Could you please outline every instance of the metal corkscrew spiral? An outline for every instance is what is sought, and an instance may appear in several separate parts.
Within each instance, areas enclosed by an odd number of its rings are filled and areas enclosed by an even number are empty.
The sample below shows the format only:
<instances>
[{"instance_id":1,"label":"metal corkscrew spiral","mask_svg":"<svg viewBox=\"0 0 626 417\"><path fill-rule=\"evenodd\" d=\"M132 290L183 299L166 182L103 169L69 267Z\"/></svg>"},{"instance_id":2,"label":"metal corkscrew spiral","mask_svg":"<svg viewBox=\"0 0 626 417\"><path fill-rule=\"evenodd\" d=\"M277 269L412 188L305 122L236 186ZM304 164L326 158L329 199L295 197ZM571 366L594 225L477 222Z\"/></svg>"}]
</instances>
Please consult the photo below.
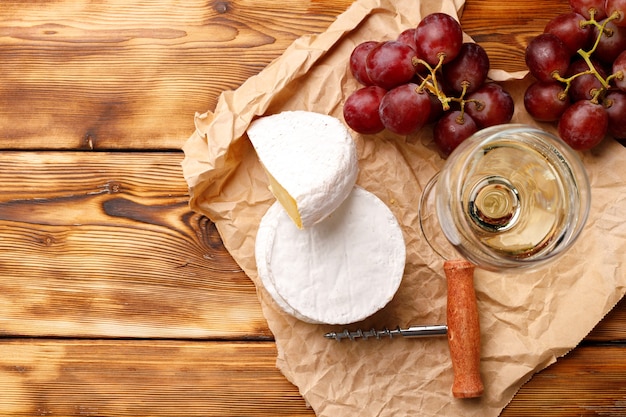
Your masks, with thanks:
<instances>
[{"instance_id":1,"label":"metal corkscrew spiral","mask_svg":"<svg viewBox=\"0 0 626 417\"><path fill-rule=\"evenodd\" d=\"M412 338L417 337L425 337L443 335L447 333L447 325L431 325L429 326L411 326L405 329L398 327L394 329L385 328L380 330L375 329L365 330L359 329L352 331L346 329L340 332L330 332L325 334L324 336L329 339L333 339L340 341L344 339L355 340L360 338L365 339L373 338L378 339L387 338L391 338L399 336Z\"/></svg>"}]
</instances>

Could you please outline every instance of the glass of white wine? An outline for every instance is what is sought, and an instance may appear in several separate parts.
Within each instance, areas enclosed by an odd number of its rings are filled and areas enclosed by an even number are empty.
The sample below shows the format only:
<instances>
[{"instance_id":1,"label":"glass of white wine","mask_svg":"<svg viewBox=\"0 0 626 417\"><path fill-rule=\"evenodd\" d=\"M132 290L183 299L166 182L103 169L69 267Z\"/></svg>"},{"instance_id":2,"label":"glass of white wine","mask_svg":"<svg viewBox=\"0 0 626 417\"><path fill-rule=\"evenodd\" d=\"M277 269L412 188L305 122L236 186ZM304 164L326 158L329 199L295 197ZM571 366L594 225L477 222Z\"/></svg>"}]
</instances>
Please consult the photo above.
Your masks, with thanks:
<instances>
[{"instance_id":1,"label":"glass of white wine","mask_svg":"<svg viewBox=\"0 0 626 417\"><path fill-rule=\"evenodd\" d=\"M495 126L481 130L458 146L448 158L442 169L425 187L419 206L420 227L430 246L445 259L462 257L481 268L496 271L536 267L564 253L575 241L586 223L590 206L590 185L585 169L578 155L559 138L546 131L526 125L509 124Z\"/></svg>"}]
</instances>

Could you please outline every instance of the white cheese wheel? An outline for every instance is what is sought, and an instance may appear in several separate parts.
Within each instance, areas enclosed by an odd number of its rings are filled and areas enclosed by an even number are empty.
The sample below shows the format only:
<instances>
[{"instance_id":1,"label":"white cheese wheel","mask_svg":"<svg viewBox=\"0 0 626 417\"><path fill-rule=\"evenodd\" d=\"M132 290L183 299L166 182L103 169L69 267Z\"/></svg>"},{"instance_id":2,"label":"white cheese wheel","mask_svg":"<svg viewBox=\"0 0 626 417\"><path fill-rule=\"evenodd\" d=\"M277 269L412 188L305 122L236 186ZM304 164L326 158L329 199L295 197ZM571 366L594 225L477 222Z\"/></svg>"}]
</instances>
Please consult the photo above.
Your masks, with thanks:
<instances>
[{"instance_id":1,"label":"white cheese wheel","mask_svg":"<svg viewBox=\"0 0 626 417\"><path fill-rule=\"evenodd\" d=\"M273 242L276 231L275 220L280 216L285 214L284 208L276 201L268 210L264 216L260 224L255 243L255 255L258 275L263 286L281 310L303 321L313 322L307 318L302 316L289 305L278 293L272 280L270 279L266 253L267 251L267 244Z\"/></svg>"},{"instance_id":2,"label":"white cheese wheel","mask_svg":"<svg viewBox=\"0 0 626 417\"><path fill-rule=\"evenodd\" d=\"M286 111L277 114L263 117L252 122L247 130L248 136L266 172L272 192L290 216L298 228L309 227L322 220L334 211L348 195L355 184L358 172L358 163L356 145L348 130L340 120L331 116L305 111Z\"/></svg>"},{"instance_id":3,"label":"white cheese wheel","mask_svg":"<svg viewBox=\"0 0 626 417\"><path fill-rule=\"evenodd\" d=\"M271 206L262 219L256 239L255 255L260 278L268 292L280 308L299 319L310 323L347 324L365 319L385 306L394 296L401 282L405 267L406 249L401 229L394 215L379 198L356 185L348 197L331 216L311 227L298 230L278 201Z\"/></svg>"}]
</instances>

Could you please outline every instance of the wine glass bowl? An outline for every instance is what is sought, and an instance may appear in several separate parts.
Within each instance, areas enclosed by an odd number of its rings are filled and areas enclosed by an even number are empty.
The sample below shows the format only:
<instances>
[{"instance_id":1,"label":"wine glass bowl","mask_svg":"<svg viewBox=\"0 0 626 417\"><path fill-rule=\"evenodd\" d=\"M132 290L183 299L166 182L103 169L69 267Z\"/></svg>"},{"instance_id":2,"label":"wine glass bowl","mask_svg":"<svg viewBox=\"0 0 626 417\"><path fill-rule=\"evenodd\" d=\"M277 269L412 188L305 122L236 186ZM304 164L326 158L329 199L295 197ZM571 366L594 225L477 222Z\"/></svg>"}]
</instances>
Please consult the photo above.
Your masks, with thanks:
<instances>
[{"instance_id":1,"label":"wine glass bowl","mask_svg":"<svg viewBox=\"0 0 626 417\"><path fill-rule=\"evenodd\" d=\"M430 246L444 258L463 257L481 268L491 270L505 270L535 267L564 253L577 239L587 220L590 204L590 185L585 169L578 155L559 138L544 130L521 124L508 124L495 126L481 130L460 144L447 159L442 169L426 186L421 197L418 213L421 229Z\"/></svg>"}]
</instances>

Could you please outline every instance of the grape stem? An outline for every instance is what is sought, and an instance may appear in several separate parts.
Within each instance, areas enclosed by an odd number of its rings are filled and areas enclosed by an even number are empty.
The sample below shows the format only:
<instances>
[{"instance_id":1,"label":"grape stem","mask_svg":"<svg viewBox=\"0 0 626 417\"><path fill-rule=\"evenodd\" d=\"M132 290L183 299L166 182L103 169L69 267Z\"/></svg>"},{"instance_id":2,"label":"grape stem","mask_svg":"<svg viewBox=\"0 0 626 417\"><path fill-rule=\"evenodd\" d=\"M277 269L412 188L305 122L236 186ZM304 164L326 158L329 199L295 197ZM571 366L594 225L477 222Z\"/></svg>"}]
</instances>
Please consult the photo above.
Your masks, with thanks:
<instances>
[{"instance_id":1,"label":"grape stem","mask_svg":"<svg viewBox=\"0 0 626 417\"><path fill-rule=\"evenodd\" d=\"M614 79L623 79L624 74L620 71L605 78L599 73L591 61L591 57L597 48L603 35L609 37L613 35L613 31L605 27L609 22L620 17L619 12L616 11L613 13L601 23L595 19L596 11L593 7L590 11L590 19L580 23L580 27L593 26L598 27L598 35L592 47L588 50L579 49L577 52L587 64L589 69L575 74L567 78L562 77L558 72L553 73L552 77L556 80L566 84L565 88L562 95L565 96L569 90L573 80L578 77L589 74L593 74L597 80L601 83L602 88L592 91L592 97L591 101L596 104L600 102L606 92L611 86L610 81Z\"/></svg>"},{"instance_id":2,"label":"grape stem","mask_svg":"<svg viewBox=\"0 0 626 417\"><path fill-rule=\"evenodd\" d=\"M464 120L464 112L465 104L469 102L474 102L479 109L484 107L484 103L477 99L467 100L464 98L470 83L466 81L462 82L462 90L459 97L452 97L448 96L440 89L438 80L437 79L437 74L440 70L442 66L446 56L443 52L438 56L439 60L435 67L433 67L427 62L422 59L413 56L413 65L417 68L419 65L423 65L428 71L428 75L425 77L421 77L423 82L415 89L418 93L426 90L438 98L442 105L443 110L446 111L450 109L450 103L455 102L460 103L460 114L457 119L462 124Z\"/></svg>"},{"instance_id":3,"label":"grape stem","mask_svg":"<svg viewBox=\"0 0 626 417\"><path fill-rule=\"evenodd\" d=\"M426 67L429 73L423 80L417 89L419 93L425 89L437 97L442 102L443 109L447 111L450 107L449 104L450 100L441 90L437 81L436 74L440 69L445 59L445 54L439 54L438 58L439 58L437 65L433 68L429 63L420 58L414 57L413 59L413 63L415 67L419 66L420 64Z\"/></svg>"}]
</instances>

